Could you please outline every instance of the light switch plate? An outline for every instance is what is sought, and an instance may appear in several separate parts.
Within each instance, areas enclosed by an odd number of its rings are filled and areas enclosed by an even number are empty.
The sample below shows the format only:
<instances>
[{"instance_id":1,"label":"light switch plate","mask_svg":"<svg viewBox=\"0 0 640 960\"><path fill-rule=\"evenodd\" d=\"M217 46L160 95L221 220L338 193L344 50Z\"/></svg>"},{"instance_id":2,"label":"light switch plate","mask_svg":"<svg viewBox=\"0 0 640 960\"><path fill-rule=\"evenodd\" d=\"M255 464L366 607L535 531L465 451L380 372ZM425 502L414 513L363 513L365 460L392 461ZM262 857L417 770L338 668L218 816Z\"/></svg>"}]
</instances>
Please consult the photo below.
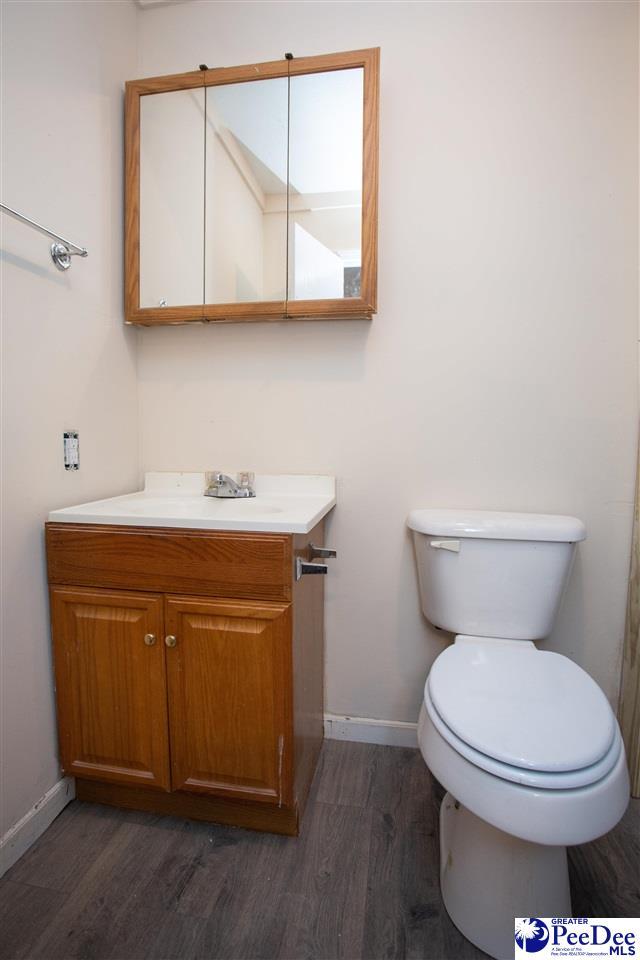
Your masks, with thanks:
<instances>
[{"instance_id":1,"label":"light switch plate","mask_svg":"<svg viewBox=\"0 0 640 960\"><path fill-rule=\"evenodd\" d=\"M75 471L79 470L79 435L77 431L65 431L63 435L64 449L64 462L65 470L70 471Z\"/></svg>"}]
</instances>

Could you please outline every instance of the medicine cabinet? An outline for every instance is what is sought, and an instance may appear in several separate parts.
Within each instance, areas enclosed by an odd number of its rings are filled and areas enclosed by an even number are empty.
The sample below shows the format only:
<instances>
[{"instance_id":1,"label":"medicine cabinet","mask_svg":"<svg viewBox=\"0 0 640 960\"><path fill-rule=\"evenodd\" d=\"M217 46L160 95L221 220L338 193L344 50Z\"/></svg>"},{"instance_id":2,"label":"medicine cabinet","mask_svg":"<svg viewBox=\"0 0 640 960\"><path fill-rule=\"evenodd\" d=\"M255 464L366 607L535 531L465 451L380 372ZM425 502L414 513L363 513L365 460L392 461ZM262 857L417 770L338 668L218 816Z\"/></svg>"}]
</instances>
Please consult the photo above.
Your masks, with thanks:
<instances>
[{"instance_id":1,"label":"medicine cabinet","mask_svg":"<svg viewBox=\"0 0 640 960\"><path fill-rule=\"evenodd\" d=\"M148 325L202 321L220 322L322 318L369 318L376 312L379 49L375 49L199 71L126 83L125 267L125 312L127 322Z\"/></svg>"}]
</instances>

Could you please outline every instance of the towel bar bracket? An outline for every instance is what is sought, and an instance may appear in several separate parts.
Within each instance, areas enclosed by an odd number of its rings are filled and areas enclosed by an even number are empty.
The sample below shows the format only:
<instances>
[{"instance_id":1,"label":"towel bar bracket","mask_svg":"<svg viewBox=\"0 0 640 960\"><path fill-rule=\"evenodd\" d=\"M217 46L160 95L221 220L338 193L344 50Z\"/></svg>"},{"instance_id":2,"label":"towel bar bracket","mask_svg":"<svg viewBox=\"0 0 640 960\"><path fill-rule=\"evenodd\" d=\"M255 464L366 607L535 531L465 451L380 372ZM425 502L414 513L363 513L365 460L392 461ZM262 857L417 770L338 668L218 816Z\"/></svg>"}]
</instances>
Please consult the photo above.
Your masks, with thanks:
<instances>
[{"instance_id":1,"label":"towel bar bracket","mask_svg":"<svg viewBox=\"0 0 640 960\"><path fill-rule=\"evenodd\" d=\"M88 256L88 250L62 237L45 227L4 204L0 203L0 211L6 213L21 222L54 240L50 247L50 253L55 266L62 271L66 271L71 266L71 257L76 255L84 258Z\"/></svg>"},{"instance_id":2,"label":"towel bar bracket","mask_svg":"<svg viewBox=\"0 0 640 960\"><path fill-rule=\"evenodd\" d=\"M73 250L69 249L66 245L58 242L53 242L50 247L51 257L54 263L60 270L65 271L71 266L71 256L77 255L84 258L89 255L86 249L81 251Z\"/></svg>"}]
</instances>

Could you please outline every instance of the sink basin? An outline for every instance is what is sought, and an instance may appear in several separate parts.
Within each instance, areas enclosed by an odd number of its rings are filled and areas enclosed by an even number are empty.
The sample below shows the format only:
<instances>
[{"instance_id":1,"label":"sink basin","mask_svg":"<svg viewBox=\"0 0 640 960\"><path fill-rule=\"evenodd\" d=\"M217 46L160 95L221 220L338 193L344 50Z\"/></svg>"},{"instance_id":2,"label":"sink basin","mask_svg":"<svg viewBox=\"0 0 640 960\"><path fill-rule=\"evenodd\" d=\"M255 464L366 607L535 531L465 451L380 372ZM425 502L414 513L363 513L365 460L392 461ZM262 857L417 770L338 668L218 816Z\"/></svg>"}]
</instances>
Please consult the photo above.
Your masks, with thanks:
<instances>
[{"instance_id":1,"label":"sink basin","mask_svg":"<svg viewBox=\"0 0 640 960\"><path fill-rule=\"evenodd\" d=\"M231 499L195 497L173 498L153 497L136 499L137 494L129 497L115 498L110 507L118 513L124 508L134 516L160 516L171 515L177 517L192 517L215 516L226 517L235 516L242 518L282 513L283 508L262 499Z\"/></svg>"},{"instance_id":2,"label":"sink basin","mask_svg":"<svg viewBox=\"0 0 640 960\"><path fill-rule=\"evenodd\" d=\"M251 499L215 498L204 496L205 474L163 473L145 474L145 486L142 491L51 511L48 519L53 522L88 523L209 529L297 533L308 533L335 505L335 480L331 477L307 476L258 476L255 481L256 497Z\"/></svg>"}]
</instances>

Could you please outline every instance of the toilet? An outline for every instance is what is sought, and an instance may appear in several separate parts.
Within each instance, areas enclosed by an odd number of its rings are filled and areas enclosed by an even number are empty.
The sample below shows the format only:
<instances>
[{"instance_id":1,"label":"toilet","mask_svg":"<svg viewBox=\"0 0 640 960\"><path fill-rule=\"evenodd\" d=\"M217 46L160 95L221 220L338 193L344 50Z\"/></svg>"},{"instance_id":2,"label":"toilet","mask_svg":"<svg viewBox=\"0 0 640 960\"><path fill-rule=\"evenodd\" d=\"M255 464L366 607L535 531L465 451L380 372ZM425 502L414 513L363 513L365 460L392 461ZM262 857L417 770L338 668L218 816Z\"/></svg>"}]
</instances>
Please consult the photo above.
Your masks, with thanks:
<instances>
[{"instance_id":1,"label":"toilet","mask_svg":"<svg viewBox=\"0 0 640 960\"><path fill-rule=\"evenodd\" d=\"M447 791L440 809L440 882L445 907L455 925L471 942L498 960L514 958L514 917L572 917L566 847L592 840L612 829L625 813L629 796L629 781L620 730L608 701L592 678L568 657L539 649L533 644L551 632L570 573L577 543L586 537L585 527L576 517L460 510L421 509L410 512L407 525L413 531L422 609L431 624L455 635L455 641L436 658L427 679L418 725L418 743L427 766Z\"/></svg>"}]
</instances>

